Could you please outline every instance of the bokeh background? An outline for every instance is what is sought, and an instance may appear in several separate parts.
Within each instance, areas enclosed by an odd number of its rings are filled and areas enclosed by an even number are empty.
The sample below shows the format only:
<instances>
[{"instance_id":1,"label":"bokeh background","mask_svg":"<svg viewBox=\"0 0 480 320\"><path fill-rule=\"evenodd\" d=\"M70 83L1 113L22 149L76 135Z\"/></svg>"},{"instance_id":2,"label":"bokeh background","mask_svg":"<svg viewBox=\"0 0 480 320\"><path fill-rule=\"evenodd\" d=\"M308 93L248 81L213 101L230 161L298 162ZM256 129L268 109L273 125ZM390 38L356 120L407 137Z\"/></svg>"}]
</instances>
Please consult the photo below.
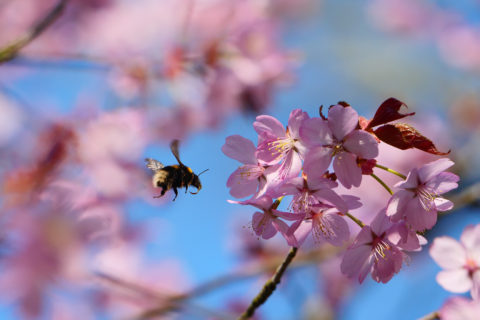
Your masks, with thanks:
<instances>
[{"instance_id":1,"label":"bokeh background","mask_svg":"<svg viewBox=\"0 0 480 320\"><path fill-rule=\"evenodd\" d=\"M319 107L347 101L365 118L371 118L379 104L391 96L403 101L416 115L406 120L433 141L441 151L451 150L450 156L456 163L452 170L462 177L458 194L479 182L480 174L480 1L443 1L383 0L362 1L328 0L235 1L205 0L160 1L156 0L72 0L68 1L0 0L0 49L24 35L58 5L65 6L42 33L11 58L0 63L0 153L2 186L0 244L0 318L5 319L133 319L145 317L172 319L232 319L243 311L290 248L282 239L259 240L248 227L254 209L231 204L225 180L240 165L220 152L226 137L237 133L256 141L252 124L258 114L271 114L286 125L291 109L300 108L317 117ZM411 261L387 284L378 284L368 278L361 286L339 274L339 259L330 247L308 242L272 297L256 312L256 319L415 319L439 309L449 295L434 280L439 269L428 255L428 248L411 255ZM151 187L150 175L142 160L149 156L170 165L176 162L167 145L174 138L181 139L180 156L196 173L209 169L201 178L204 188L196 195L180 193L175 203L171 193L160 199L152 198L158 191ZM442 234L457 238L466 225L480 223L475 195L458 209L440 218L438 225L425 235L429 241ZM436 158L417 150L401 151L385 146L378 161L405 174L411 168ZM360 196L366 207L357 213L367 221L386 204L388 194L366 176L364 186L351 192ZM377 174L391 183L397 181L381 172Z\"/></svg>"}]
</instances>

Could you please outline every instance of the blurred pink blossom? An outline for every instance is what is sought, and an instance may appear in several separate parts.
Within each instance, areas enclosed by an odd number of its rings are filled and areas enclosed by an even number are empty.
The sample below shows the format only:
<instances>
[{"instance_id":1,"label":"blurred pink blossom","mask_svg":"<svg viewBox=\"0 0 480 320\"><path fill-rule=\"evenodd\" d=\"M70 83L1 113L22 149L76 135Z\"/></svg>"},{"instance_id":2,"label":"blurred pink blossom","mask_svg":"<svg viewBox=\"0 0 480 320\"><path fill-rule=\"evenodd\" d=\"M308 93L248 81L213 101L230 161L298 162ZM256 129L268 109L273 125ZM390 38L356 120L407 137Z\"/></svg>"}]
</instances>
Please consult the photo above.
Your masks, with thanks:
<instances>
[{"instance_id":1,"label":"blurred pink blossom","mask_svg":"<svg viewBox=\"0 0 480 320\"><path fill-rule=\"evenodd\" d=\"M439 315L442 320L477 320L480 313L480 302L477 300L470 300L466 298L462 297L452 297L446 301L439 311Z\"/></svg>"},{"instance_id":2,"label":"blurred pink blossom","mask_svg":"<svg viewBox=\"0 0 480 320\"><path fill-rule=\"evenodd\" d=\"M480 225L466 227L461 236L460 242L450 237L439 237L435 238L429 251L431 256L444 270L437 274L437 281L442 287L451 292L460 293L470 291L472 298L477 301L480 296Z\"/></svg>"}]
</instances>

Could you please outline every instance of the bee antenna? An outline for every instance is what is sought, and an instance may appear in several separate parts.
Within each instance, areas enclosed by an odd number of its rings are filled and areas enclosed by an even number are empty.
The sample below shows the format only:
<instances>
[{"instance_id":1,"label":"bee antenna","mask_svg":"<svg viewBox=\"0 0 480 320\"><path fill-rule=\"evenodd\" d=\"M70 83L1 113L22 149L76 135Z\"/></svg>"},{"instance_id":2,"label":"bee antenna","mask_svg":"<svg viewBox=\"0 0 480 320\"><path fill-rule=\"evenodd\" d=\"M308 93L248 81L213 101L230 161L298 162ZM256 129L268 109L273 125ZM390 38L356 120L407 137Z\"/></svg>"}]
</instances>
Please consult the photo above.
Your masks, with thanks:
<instances>
[{"instance_id":1,"label":"bee antenna","mask_svg":"<svg viewBox=\"0 0 480 320\"><path fill-rule=\"evenodd\" d=\"M199 176L209 170L210 169L207 169L203 171L196 176Z\"/></svg>"}]
</instances>

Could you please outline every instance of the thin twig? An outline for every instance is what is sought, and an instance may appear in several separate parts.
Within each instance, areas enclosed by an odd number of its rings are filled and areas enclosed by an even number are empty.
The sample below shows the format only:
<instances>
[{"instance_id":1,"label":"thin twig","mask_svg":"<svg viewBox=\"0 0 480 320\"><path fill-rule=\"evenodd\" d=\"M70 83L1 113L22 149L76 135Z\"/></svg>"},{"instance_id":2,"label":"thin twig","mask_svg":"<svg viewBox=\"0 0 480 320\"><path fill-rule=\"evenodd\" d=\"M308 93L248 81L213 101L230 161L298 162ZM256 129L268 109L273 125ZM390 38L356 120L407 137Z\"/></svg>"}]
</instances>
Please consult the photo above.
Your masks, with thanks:
<instances>
[{"instance_id":1,"label":"thin twig","mask_svg":"<svg viewBox=\"0 0 480 320\"><path fill-rule=\"evenodd\" d=\"M386 171L396 175L401 178L405 180L406 178L406 176L394 170L384 166L377 164L374 166L376 167Z\"/></svg>"},{"instance_id":2,"label":"thin twig","mask_svg":"<svg viewBox=\"0 0 480 320\"><path fill-rule=\"evenodd\" d=\"M351 214L347 212L346 214L345 212L345 215L355 222L358 226L359 225L362 229L365 225L362 221Z\"/></svg>"},{"instance_id":3,"label":"thin twig","mask_svg":"<svg viewBox=\"0 0 480 320\"><path fill-rule=\"evenodd\" d=\"M59 0L57 4L39 21L29 30L22 36L15 40L11 43L0 49L0 64L11 60L15 58L21 49L22 49L42 33L59 18L63 11L65 7L68 0Z\"/></svg>"},{"instance_id":4,"label":"thin twig","mask_svg":"<svg viewBox=\"0 0 480 320\"><path fill-rule=\"evenodd\" d=\"M391 189L382 181L379 177L372 173L373 174L370 174L373 178L383 186L387 191L388 193L389 191L390 195L393 195L393 193Z\"/></svg>"},{"instance_id":5,"label":"thin twig","mask_svg":"<svg viewBox=\"0 0 480 320\"><path fill-rule=\"evenodd\" d=\"M284 261L278 268L272 278L266 282L259 294L253 299L250 305L247 309L238 319L241 320L248 319L254 315L256 309L262 305L271 295L275 290L277 286L280 282L283 275L288 266L294 258L296 254L298 249L296 247L292 247Z\"/></svg>"},{"instance_id":6,"label":"thin twig","mask_svg":"<svg viewBox=\"0 0 480 320\"><path fill-rule=\"evenodd\" d=\"M454 205L454 210L458 210L467 206L472 205L480 203L480 181L466 188L460 192L454 195L450 198ZM447 214L453 211L443 212L438 214Z\"/></svg>"}]
</instances>

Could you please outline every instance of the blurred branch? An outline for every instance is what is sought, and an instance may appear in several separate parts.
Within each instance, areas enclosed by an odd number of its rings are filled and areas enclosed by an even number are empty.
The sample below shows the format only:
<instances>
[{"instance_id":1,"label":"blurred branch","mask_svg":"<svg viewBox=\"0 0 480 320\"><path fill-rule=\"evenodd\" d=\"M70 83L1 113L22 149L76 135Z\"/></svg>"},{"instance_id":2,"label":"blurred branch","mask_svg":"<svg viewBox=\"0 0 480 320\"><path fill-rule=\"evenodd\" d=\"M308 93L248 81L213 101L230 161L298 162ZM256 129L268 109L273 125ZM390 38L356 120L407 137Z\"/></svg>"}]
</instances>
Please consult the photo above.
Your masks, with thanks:
<instances>
[{"instance_id":1,"label":"blurred branch","mask_svg":"<svg viewBox=\"0 0 480 320\"><path fill-rule=\"evenodd\" d=\"M11 60L15 58L19 52L23 48L36 38L58 19L64 10L65 7L68 0L59 0L57 4L39 21L25 34L16 40L4 47L0 49L0 64Z\"/></svg>"},{"instance_id":2,"label":"blurred branch","mask_svg":"<svg viewBox=\"0 0 480 320\"><path fill-rule=\"evenodd\" d=\"M254 315L255 310L263 304L271 295L275 290L277 286L280 282L283 275L287 268L294 258L296 254L298 249L296 247L292 247L287 256L283 262L278 268L272 278L266 282L259 294L253 299L250 305L247 309L238 319L248 319Z\"/></svg>"},{"instance_id":3,"label":"blurred branch","mask_svg":"<svg viewBox=\"0 0 480 320\"><path fill-rule=\"evenodd\" d=\"M433 320L440 319L438 312L434 311L436 312L433 312L418 319L419 320Z\"/></svg>"},{"instance_id":4,"label":"blurred branch","mask_svg":"<svg viewBox=\"0 0 480 320\"><path fill-rule=\"evenodd\" d=\"M209 293L217 289L235 282L275 270L283 259L279 257L268 260L254 265L250 267L244 267L239 271L216 278L198 286L190 291L182 294L174 295L169 295L161 293L137 284L102 273L97 273L98 276L114 285L129 289L143 295L149 295L162 302L160 306L147 310L132 319L147 319L159 316L170 312L174 312L179 310L186 300ZM297 255L296 261L291 263L291 268L299 268L314 263L318 263L337 254L343 248L327 246Z\"/></svg>"},{"instance_id":5,"label":"blurred branch","mask_svg":"<svg viewBox=\"0 0 480 320\"><path fill-rule=\"evenodd\" d=\"M445 215L470 205L474 205L476 203L480 201L480 182L478 182L468 187L461 192L454 195L450 198L454 205L454 209L446 212L438 213L441 215Z\"/></svg>"}]
</instances>

